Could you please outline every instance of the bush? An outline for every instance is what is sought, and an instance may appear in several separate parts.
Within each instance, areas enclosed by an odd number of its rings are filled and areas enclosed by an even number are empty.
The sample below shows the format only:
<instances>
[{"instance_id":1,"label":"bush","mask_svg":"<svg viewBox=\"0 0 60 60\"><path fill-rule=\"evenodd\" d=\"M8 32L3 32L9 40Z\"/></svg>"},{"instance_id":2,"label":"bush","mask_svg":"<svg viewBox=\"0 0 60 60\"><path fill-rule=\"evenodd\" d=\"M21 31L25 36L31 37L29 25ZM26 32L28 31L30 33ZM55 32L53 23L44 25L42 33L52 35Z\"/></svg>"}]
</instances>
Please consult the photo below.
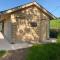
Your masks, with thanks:
<instances>
[{"instance_id":1,"label":"bush","mask_svg":"<svg viewBox=\"0 0 60 60\"><path fill-rule=\"evenodd\" d=\"M58 34L58 31L54 29L50 29L50 38L57 38Z\"/></svg>"},{"instance_id":2,"label":"bush","mask_svg":"<svg viewBox=\"0 0 60 60\"><path fill-rule=\"evenodd\" d=\"M60 31L57 38L57 43L60 43Z\"/></svg>"},{"instance_id":3,"label":"bush","mask_svg":"<svg viewBox=\"0 0 60 60\"><path fill-rule=\"evenodd\" d=\"M0 57L2 57L6 52L7 51L0 51Z\"/></svg>"},{"instance_id":4,"label":"bush","mask_svg":"<svg viewBox=\"0 0 60 60\"><path fill-rule=\"evenodd\" d=\"M44 44L40 45L37 45L30 48L28 53L27 58L26 60L60 60L60 44Z\"/></svg>"}]
</instances>

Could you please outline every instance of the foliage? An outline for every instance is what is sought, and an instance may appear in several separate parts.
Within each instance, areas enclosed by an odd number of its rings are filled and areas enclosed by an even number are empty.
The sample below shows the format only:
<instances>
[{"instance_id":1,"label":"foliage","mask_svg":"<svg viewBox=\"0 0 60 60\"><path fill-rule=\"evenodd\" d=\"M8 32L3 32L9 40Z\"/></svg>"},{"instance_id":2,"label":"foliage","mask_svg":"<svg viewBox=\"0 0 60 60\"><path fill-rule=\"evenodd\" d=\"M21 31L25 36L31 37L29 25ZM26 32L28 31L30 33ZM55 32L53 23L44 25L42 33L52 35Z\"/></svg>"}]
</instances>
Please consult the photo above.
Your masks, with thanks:
<instances>
[{"instance_id":1,"label":"foliage","mask_svg":"<svg viewBox=\"0 0 60 60\"><path fill-rule=\"evenodd\" d=\"M49 33L50 37L51 38L57 38L59 31L58 31L54 29L50 29L50 35Z\"/></svg>"},{"instance_id":2,"label":"foliage","mask_svg":"<svg viewBox=\"0 0 60 60\"><path fill-rule=\"evenodd\" d=\"M57 38L57 43L60 43L60 31Z\"/></svg>"},{"instance_id":3,"label":"foliage","mask_svg":"<svg viewBox=\"0 0 60 60\"><path fill-rule=\"evenodd\" d=\"M60 19L56 19L54 20L50 20L50 29L59 29L60 27Z\"/></svg>"},{"instance_id":4,"label":"foliage","mask_svg":"<svg viewBox=\"0 0 60 60\"><path fill-rule=\"evenodd\" d=\"M54 44L56 43L52 44L46 44L36 45L30 48L28 53L27 58L26 60L60 60L60 44Z\"/></svg>"},{"instance_id":5,"label":"foliage","mask_svg":"<svg viewBox=\"0 0 60 60\"><path fill-rule=\"evenodd\" d=\"M2 57L6 52L7 51L0 51L0 57Z\"/></svg>"}]
</instances>

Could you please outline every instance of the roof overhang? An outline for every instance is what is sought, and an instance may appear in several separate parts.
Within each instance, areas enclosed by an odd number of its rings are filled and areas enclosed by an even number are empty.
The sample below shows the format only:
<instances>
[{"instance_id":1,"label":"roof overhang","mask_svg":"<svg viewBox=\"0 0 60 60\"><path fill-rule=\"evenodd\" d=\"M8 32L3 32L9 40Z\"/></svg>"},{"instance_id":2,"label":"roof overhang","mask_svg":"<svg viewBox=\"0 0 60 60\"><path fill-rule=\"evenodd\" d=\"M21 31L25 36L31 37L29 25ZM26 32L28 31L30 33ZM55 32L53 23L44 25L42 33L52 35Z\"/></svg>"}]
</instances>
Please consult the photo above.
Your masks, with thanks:
<instances>
[{"instance_id":1,"label":"roof overhang","mask_svg":"<svg viewBox=\"0 0 60 60\"><path fill-rule=\"evenodd\" d=\"M52 19L53 19L57 18L52 14L39 4L35 2L33 2L23 5L10 9L3 11L0 12L0 15L7 14L11 13L20 9L22 9L28 7L32 5L36 5L38 8L42 9L42 11L49 15Z\"/></svg>"}]
</instances>

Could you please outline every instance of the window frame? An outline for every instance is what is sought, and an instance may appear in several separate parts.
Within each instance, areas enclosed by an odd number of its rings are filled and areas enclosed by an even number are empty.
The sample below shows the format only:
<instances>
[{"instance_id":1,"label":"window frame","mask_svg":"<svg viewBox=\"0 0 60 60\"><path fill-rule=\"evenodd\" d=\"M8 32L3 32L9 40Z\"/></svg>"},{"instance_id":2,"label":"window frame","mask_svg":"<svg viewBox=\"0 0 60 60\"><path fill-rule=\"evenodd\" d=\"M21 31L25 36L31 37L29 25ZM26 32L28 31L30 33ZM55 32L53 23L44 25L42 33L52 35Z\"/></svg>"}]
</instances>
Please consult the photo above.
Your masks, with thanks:
<instances>
[{"instance_id":1,"label":"window frame","mask_svg":"<svg viewBox=\"0 0 60 60\"><path fill-rule=\"evenodd\" d=\"M30 22L31 27L37 27L37 22L33 21L34 22Z\"/></svg>"},{"instance_id":2,"label":"window frame","mask_svg":"<svg viewBox=\"0 0 60 60\"><path fill-rule=\"evenodd\" d=\"M2 28L0 32L4 33L4 21L0 21L1 24L2 22Z\"/></svg>"}]
</instances>

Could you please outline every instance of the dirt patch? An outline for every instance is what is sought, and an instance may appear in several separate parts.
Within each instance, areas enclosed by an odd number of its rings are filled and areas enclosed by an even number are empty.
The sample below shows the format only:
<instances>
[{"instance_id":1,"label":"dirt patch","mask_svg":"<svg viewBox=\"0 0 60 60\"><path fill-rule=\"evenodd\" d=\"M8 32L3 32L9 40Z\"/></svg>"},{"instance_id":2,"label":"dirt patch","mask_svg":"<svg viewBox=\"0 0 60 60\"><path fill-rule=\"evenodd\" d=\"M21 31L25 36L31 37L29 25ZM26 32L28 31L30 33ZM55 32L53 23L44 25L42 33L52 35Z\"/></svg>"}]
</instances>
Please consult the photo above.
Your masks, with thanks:
<instances>
[{"instance_id":1,"label":"dirt patch","mask_svg":"<svg viewBox=\"0 0 60 60\"><path fill-rule=\"evenodd\" d=\"M1 59L2 60L26 60L26 59L28 48L24 48L24 49L15 50L11 51L8 51L9 55Z\"/></svg>"}]
</instances>

